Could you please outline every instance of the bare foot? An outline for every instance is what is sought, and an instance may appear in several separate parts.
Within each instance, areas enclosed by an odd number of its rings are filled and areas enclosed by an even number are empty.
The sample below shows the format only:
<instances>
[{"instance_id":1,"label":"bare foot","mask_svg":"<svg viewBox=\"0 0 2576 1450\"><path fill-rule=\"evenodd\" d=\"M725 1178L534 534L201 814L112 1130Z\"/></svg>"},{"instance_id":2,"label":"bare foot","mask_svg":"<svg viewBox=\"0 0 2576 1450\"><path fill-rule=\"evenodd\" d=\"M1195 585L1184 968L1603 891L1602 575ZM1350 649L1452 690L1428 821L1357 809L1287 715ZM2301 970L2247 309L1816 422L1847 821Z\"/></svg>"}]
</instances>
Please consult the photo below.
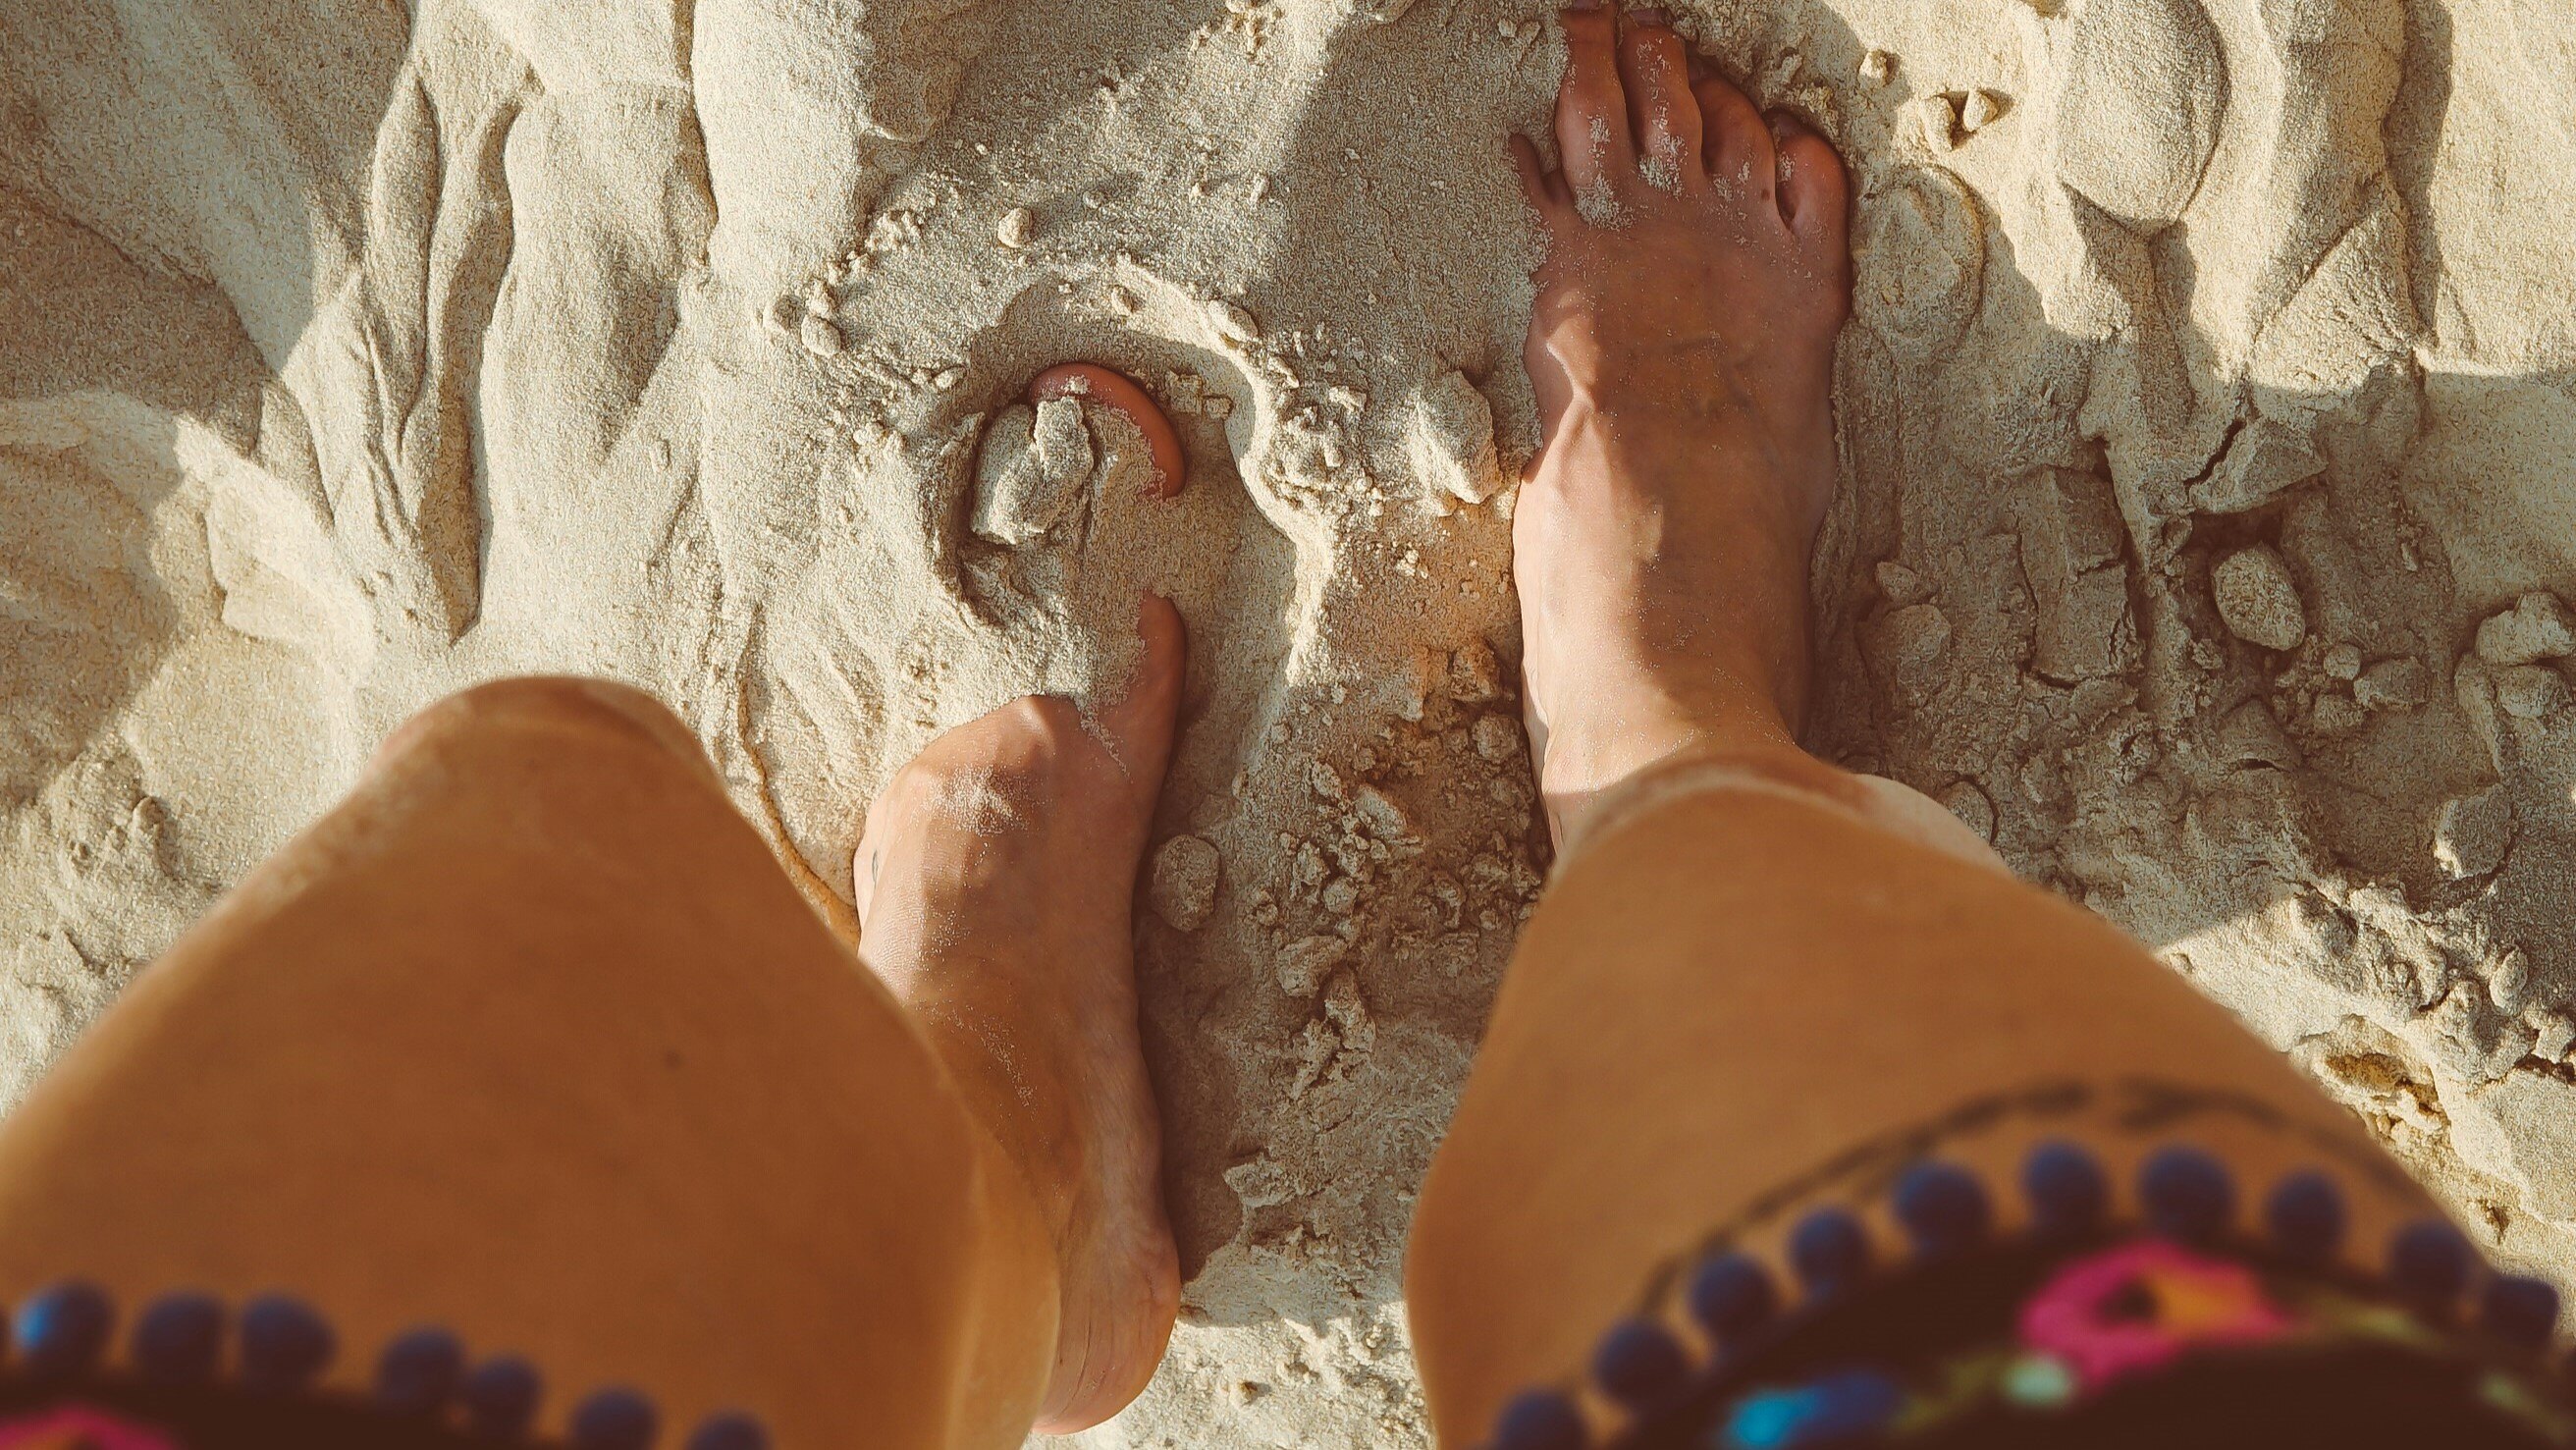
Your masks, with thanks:
<instances>
[{"instance_id":1,"label":"bare foot","mask_svg":"<svg viewBox=\"0 0 2576 1450\"><path fill-rule=\"evenodd\" d=\"M1659 760L1697 749L1765 756L1792 750L1808 687L1807 568L1836 475L1830 391L1834 342L1848 311L1847 182L1831 145L1795 118L1764 114L1724 79L1692 80L1685 44L1656 11L1638 11L1623 24L1594 0L1563 13L1570 55L1553 126L1563 169L1550 173L1524 138L1512 147L1550 243L1525 354L1540 405L1546 444L1516 505L1515 570L1523 615L1527 711L1542 789L1560 842L1577 832L1593 798Z\"/></svg>"},{"instance_id":2,"label":"bare foot","mask_svg":"<svg viewBox=\"0 0 2576 1450\"><path fill-rule=\"evenodd\" d=\"M1135 424L1144 436L1157 474L1147 490L1154 497L1166 498L1178 495L1185 481L1185 460L1176 431L1139 384L1103 365L1077 362L1058 365L1039 374L1027 388L1027 399L1032 405L1066 398L1082 399L1115 409Z\"/></svg>"},{"instance_id":3,"label":"bare foot","mask_svg":"<svg viewBox=\"0 0 2576 1450\"><path fill-rule=\"evenodd\" d=\"M1060 1434L1104 1421L1140 1393L1162 1355L1180 1303L1178 1260L1160 1191L1160 1126L1140 1049L1131 924L1131 901L1173 741L1186 650L1181 619L1169 602L1148 596L1140 612L1144 652L1125 699L1089 722L1063 698L1025 698L940 737L895 776L871 809L856 861L861 955L915 1015L988 1129L1023 1171L1053 1230L1063 1275L1058 1357L1037 1429ZM1137 415L1150 440L1169 426L1144 400L1079 392Z\"/></svg>"}]
</instances>

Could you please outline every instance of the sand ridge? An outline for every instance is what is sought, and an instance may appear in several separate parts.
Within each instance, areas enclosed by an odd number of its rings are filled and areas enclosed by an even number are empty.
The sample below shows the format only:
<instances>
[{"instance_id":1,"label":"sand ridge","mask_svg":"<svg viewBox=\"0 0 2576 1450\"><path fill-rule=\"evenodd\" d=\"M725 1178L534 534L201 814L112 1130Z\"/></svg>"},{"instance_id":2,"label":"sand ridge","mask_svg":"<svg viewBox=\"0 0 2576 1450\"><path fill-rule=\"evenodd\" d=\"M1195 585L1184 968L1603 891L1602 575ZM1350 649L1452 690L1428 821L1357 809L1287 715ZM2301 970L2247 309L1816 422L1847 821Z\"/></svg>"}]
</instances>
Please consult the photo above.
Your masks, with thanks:
<instances>
[{"instance_id":1,"label":"sand ridge","mask_svg":"<svg viewBox=\"0 0 2576 1450\"><path fill-rule=\"evenodd\" d=\"M0 8L0 1058L12 1094L225 884L327 804L393 722L448 689L505 672L581 669L636 680L674 702L819 904L846 923L850 849L875 786L932 734L1032 689L1093 697L1124 679L1134 587L1172 591L1193 631L1184 734L1140 927L1147 1042L1166 1112L1190 1301L1165 1373L1095 1444L1418 1445L1426 1434L1395 1298L1410 1199L1545 861L1516 705L1508 487L1534 440L1518 353L1533 253L1501 138L1542 126L1563 52L1543 6L1523 0L69 0ZM1839 362L1844 481L1813 576L1824 650L1813 745L1931 792L2028 874L2112 916L2323 1078L2520 1265L2576 1271L2576 937L2566 880L2576 771L2565 609L2576 596L2576 57L2552 0L1693 0L1666 8L1758 100L1799 108L1846 149L1859 184L1857 313ZM1072 358L1104 361L1143 383L1180 427L1191 477L1177 500L1145 501L1114 419L1013 412L1033 374Z\"/></svg>"}]
</instances>

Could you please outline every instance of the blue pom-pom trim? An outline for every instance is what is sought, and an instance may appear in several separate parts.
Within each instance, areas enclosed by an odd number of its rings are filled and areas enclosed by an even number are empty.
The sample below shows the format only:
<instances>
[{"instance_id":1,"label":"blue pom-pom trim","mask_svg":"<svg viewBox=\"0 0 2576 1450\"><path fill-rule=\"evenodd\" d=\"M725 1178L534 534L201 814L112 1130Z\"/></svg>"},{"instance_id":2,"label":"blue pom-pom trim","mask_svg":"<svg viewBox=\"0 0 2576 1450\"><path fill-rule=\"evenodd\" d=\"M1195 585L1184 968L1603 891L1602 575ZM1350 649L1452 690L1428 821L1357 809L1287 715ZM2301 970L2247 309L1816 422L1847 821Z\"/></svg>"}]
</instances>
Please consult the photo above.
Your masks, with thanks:
<instances>
[{"instance_id":1,"label":"blue pom-pom trim","mask_svg":"<svg viewBox=\"0 0 2576 1450\"><path fill-rule=\"evenodd\" d=\"M2560 1296L2553 1284L2522 1276L2499 1276L2489 1280L2480 1293L2479 1320L2482 1327L2499 1337L2527 1349L2545 1348L2554 1335L2559 1316Z\"/></svg>"},{"instance_id":2,"label":"blue pom-pom trim","mask_svg":"<svg viewBox=\"0 0 2576 1450\"><path fill-rule=\"evenodd\" d=\"M2456 1228L2444 1221L2426 1221L2408 1225L2395 1235L2389 1249L2387 1278L2398 1295L2421 1310L2440 1311L2450 1308L2466 1286L2474 1264L2474 1252Z\"/></svg>"},{"instance_id":3,"label":"blue pom-pom trim","mask_svg":"<svg viewBox=\"0 0 2576 1450\"><path fill-rule=\"evenodd\" d=\"M239 1379L246 1388L263 1393L292 1393L307 1387L331 1361L336 1350L336 1339L328 1324L307 1305L289 1296L273 1294L254 1298L241 1309L237 1331L239 1346Z\"/></svg>"},{"instance_id":4,"label":"blue pom-pom trim","mask_svg":"<svg viewBox=\"0 0 2576 1450\"><path fill-rule=\"evenodd\" d=\"M463 1346L455 1335L438 1327L422 1327L407 1332L387 1344L378 1358L373 1394L379 1407L396 1415L424 1417L436 1414L453 1398L464 1378L465 1356Z\"/></svg>"},{"instance_id":5,"label":"blue pom-pom trim","mask_svg":"<svg viewBox=\"0 0 2576 1450\"><path fill-rule=\"evenodd\" d=\"M542 1381L532 1365L512 1355L487 1360L468 1373L459 1392L468 1426L478 1434L498 1438L517 1437L533 1422L542 1398Z\"/></svg>"},{"instance_id":6,"label":"blue pom-pom trim","mask_svg":"<svg viewBox=\"0 0 2576 1450\"><path fill-rule=\"evenodd\" d=\"M52 1286L27 1299L18 1309L13 1328L21 1362L30 1373L40 1377L68 1377L85 1373L97 1364L113 1333L116 1310L106 1292L85 1281L69 1281Z\"/></svg>"},{"instance_id":7,"label":"blue pom-pom trim","mask_svg":"<svg viewBox=\"0 0 2576 1450\"><path fill-rule=\"evenodd\" d=\"M2312 1263L2333 1257L2341 1247L2346 1233L2348 1217L2342 1194L2333 1181L2323 1173L2310 1170L2287 1175L2274 1186L2263 1207L2265 1226L2276 1248L2287 1256Z\"/></svg>"},{"instance_id":8,"label":"blue pom-pom trim","mask_svg":"<svg viewBox=\"0 0 2576 1450\"><path fill-rule=\"evenodd\" d=\"M2109 1181L2094 1154L2070 1142L2048 1141L2035 1146L2026 1156L2021 1174L2022 1191L2030 1207L2034 1227L2044 1234L2072 1236L2092 1231L2104 1218L2109 1208Z\"/></svg>"},{"instance_id":9,"label":"blue pom-pom trim","mask_svg":"<svg viewBox=\"0 0 2576 1450\"><path fill-rule=\"evenodd\" d=\"M736 1412L726 1412L709 1417L698 1425L685 1443L684 1450L770 1450L770 1439L763 1425L755 1418Z\"/></svg>"},{"instance_id":10,"label":"blue pom-pom trim","mask_svg":"<svg viewBox=\"0 0 2576 1450\"><path fill-rule=\"evenodd\" d=\"M610 1387L593 1392L574 1409L570 1424L570 1440L576 1450L648 1450L658 1433L658 1415L651 1403L639 1393L626 1387Z\"/></svg>"},{"instance_id":11,"label":"blue pom-pom trim","mask_svg":"<svg viewBox=\"0 0 2576 1450\"><path fill-rule=\"evenodd\" d=\"M1504 1406L1497 1419L1489 1450L1586 1450L1590 1440L1588 1425L1569 1397L1551 1390L1533 1390L1522 1393Z\"/></svg>"},{"instance_id":12,"label":"blue pom-pom trim","mask_svg":"<svg viewBox=\"0 0 2576 1450\"><path fill-rule=\"evenodd\" d=\"M1992 1225L1992 1208L1983 1182L1972 1173L1955 1165L1930 1161L1911 1168L1897 1181L1891 1200L1894 1213L1909 1234L1919 1255L1936 1257L1972 1249L1985 1239Z\"/></svg>"},{"instance_id":13,"label":"blue pom-pom trim","mask_svg":"<svg viewBox=\"0 0 2576 1450\"><path fill-rule=\"evenodd\" d=\"M1591 1363L1593 1378L1606 1394L1623 1405L1641 1409L1659 1404L1687 1380L1692 1366L1680 1341L1661 1325L1646 1318L1632 1318L1615 1325L1598 1341Z\"/></svg>"},{"instance_id":14,"label":"blue pom-pom trim","mask_svg":"<svg viewBox=\"0 0 2576 1450\"><path fill-rule=\"evenodd\" d=\"M2152 1154L2139 1169L2138 1190L2146 1219L2155 1232L2184 1243L2205 1243L2225 1233L2235 1216L2236 1190L2233 1176L2215 1157L2195 1148L2169 1147Z\"/></svg>"},{"instance_id":15,"label":"blue pom-pom trim","mask_svg":"<svg viewBox=\"0 0 2576 1450\"><path fill-rule=\"evenodd\" d=\"M1758 1261L1744 1253L1727 1253L1705 1260L1692 1275L1686 1290L1687 1307L1695 1320L1723 1345L1735 1342L1766 1325L1777 1312L1780 1299L1769 1271Z\"/></svg>"},{"instance_id":16,"label":"blue pom-pom trim","mask_svg":"<svg viewBox=\"0 0 2576 1450\"><path fill-rule=\"evenodd\" d=\"M136 1322L128 1342L128 1355L137 1376L155 1384L177 1386L200 1384L212 1379L220 1366L225 1330L225 1307L218 1299L204 1293L178 1292L156 1298Z\"/></svg>"},{"instance_id":17,"label":"blue pom-pom trim","mask_svg":"<svg viewBox=\"0 0 2576 1450\"><path fill-rule=\"evenodd\" d=\"M2255 1244L2236 1234L2237 1180L2221 1160L2195 1147L2171 1144L2145 1157L2135 1176L2138 1215L2150 1231L2183 1244L2250 1250ZM1645 1313L1614 1324L1596 1344L1589 1371L1602 1398L1653 1426L1662 1410L1713 1383L1662 1319ZM1713 1246L1678 1284L1682 1305L1720 1353L1712 1373L1772 1330L1785 1312L1770 1268L1750 1252ZM1959 1165L1927 1160L1905 1170L1889 1190L1888 1207L1924 1261L1967 1252L1996 1237L1996 1211L1983 1179ZM1878 1385L1852 1382L1749 1395L1706 1445L1712 1447L1784 1446L1860 1432L1888 1400ZM2261 1229L2278 1265L2325 1271L2338 1282L2353 1282L2353 1266L2338 1261L2352 1222L2344 1190L2328 1173L2305 1169L2279 1178L2261 1200ZM2033 1239L2084 1238L2113 1229L2112 1186L2096 1155L2073 1143L2049 1140L2028 1152L2020 1174ZM1865 1221L1852 1209L1836 1206L1812 1210L1792 1225L1782 1248L1810 1302L1791 1317L1802 1321L1872 1274L1874 1247ZM2429 1315L2450 1316L2481 1263L2471 1245L2446 1221L2411 1224L2391 1239L2383 1282L2390 1295ZM1498 1416L1485 1450L1587 1450L1593 1439L1574 1389L1536 1388L1515 1397ZM2478 1327L2499 1340L2535 1352L2546 1349L2556 1332L2562 1299L2554 1285L2528 1277L2494 1276L2481 1282L2475 1304ZM764 1450L758 1445L693 1439L687 1450ZM2137 1220L2124 1220L2112 1241L2124 1240Z\"/></svg>"},{"instance_id":18,"label":"blue pom-pom trim","mask_svg":"<svg viewBox=\"0 0 2576 1450\"><path fill-rule=\"evenodd\" d=\"M376 1361L371 1409L402 1418L436 1420L456 1405L466 1429L494 1442L520 1440L533 1428L543 1397L542 1379L528 1362L512 1356L491 1357L467 1372L465 1348L453 1332L423 1325L386 1342ZM15 1351L16 1370L31 1379L56 1380L118 1374L107 1358L118 1320L114 1301L95 1284L68 1279L30 1296L0 1323L0 1357ZM232 1319L237 1384L246 1391L281 1396L310 1392L337 1352L337 1338L328 1322L298 1299L273 1293L249 1300ZM222 1300L198 1291L177 1291L153 1299L135 1320L126 1344L126 1367L137 1384L165 1389L195 1389L216 1382L223 1368L228 1312ZM1688 1381L1691 1366L1679 1340L1641 1319L1606 1336L1599 1361L1606 1390L1635 1397ZM651 1450L660 1433L660 1416L648 1398L629 1388L609 1386L584 1399L569 1418L569 1450ZM1539 1393L1507 1408L1508 1450L1585 1450L1589 1434L1571 1400ZM771 1437L760 1419L730 1410L705 1417L689 1433L683 1450L770 1450Z\"/></svg>"},{"instance_id":19,"label":"blue pom-pom trim","mask_svg":"<svg viewBox=\"0 0 2576 1450\"><path fill-rule=\"evenodd\" d=\"M1820 1296L1839 1292L1863 1279L1871 1267L1872 1253L1869 1236L1856 1215L1839 1208L1825 1208L1808 1213L1794 1226L1789 1239L1789 1255L1793 1269L1811 1294Z\"/></svg>"}]
</instances>

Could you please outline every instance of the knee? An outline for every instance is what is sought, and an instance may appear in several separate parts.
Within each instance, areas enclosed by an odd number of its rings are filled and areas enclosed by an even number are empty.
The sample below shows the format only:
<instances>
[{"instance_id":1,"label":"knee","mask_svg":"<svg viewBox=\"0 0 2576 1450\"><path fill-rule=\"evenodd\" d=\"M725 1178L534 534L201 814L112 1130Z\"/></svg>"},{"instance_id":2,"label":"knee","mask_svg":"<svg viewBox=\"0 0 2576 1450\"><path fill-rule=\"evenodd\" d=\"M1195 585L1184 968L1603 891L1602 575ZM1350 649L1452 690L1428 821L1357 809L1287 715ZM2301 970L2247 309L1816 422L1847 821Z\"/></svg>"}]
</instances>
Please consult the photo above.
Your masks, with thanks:
<instances>
[{"instance_id":1,"label":"knee","mask_svg":"<svg viewBox=\"0 0 2576 1450\"><path fill-rule=\"evenodd\" d=\"M1976 866L2011 877L2011 868L1988 841L1947 808L1921 792L1889 778L1865 775L1854 777L1866 798L1861 814L1882 829Z\"/></svg>"},{"instance_id":2,"label":"knee","mask_svg":"<svg viewBox=\"0 0 2576 1450\"><path fill-rule=\"evenodd\" d=\"M695 736L666 706L646 691L610 680L564 676L531 676L492 681L452 694L414 715L387 738L376 755L378 765L436 743L501 734L523 736L531 732L577 738L643 740L703 770L711 769Z\"/></svg>"}]
</instances>

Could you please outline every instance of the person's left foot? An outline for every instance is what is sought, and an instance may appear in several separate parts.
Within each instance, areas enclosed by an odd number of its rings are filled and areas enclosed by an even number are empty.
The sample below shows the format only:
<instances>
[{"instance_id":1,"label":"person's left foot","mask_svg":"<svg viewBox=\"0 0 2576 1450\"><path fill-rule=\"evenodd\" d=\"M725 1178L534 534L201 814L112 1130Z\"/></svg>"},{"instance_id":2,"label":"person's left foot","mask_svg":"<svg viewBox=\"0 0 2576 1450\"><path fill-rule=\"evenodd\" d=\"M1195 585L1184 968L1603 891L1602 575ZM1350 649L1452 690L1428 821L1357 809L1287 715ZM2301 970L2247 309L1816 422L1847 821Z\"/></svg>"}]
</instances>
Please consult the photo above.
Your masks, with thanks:
<instances>
[{"instance_id":1,"label":"person's left foot","mask_svg":"<svg viewBox=\"0 0 2576 1450\"><path fill-rule=\"evenodd\" d=\"M1523 618L1525 702L1539 783L1561 846L1581 833L1597 801L1659 762L1690 754L1762 761L1804 777L1819 771L1795 747L1810 671L1809 556L1837 478L1831 389L1836 340L1849 310L1848 179L1832 146L1798 118L1763 111L1723 77L1693 79L1686 45L1657 10L1620 15L1603 0L1572 0L1562 17L1568 56L1554 123L1561 169L1549 171L1530 142L1515 137L1513 150L1548 244L1525 348L1545 442L1515 505L1513 573Z\"/></svg>"},{"instance_id":2,"label":"person's left foot","mask_svg":"<svg viewBox=\"0 0 2576 1450\"><path fill-rule=\"evenodd\" d=\"M1124 699L1088 721L1070 700L1027 697L940 737L895 776L870 811L855 863L861 956L914 1015L988 1129L1023 1172L1057 1239L1063 1307L1054 1372L1037 1429L1059 1434L1093 1425L1122 1409L1150 1380L1176 1319L1180 1290L1177 1254L1160 1193L1160 1128L1140 1048L1131 920L1133 894L1173 741L1186 650L1181 619L1170 602L1147 595L1138 622L1145 647ZM1093 401L1152 412L1139 395ZM1155 414L1134 419L1150 436L1169 425Z\"/></svg>"}]
</instances>

